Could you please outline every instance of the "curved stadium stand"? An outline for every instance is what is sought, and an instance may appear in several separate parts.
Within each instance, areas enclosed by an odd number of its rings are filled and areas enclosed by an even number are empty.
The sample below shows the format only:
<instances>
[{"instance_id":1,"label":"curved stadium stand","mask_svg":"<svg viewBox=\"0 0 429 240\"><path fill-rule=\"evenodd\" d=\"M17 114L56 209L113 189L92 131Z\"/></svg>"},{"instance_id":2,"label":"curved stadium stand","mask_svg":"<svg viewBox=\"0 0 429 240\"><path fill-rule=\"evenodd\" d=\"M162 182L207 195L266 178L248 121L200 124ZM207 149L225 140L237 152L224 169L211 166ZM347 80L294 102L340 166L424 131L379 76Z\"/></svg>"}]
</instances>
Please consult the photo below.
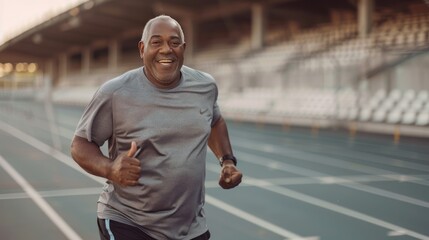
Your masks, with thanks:
<instances>
[{"instance_id":1,"label":"curved stadium stand","mask_svg":"<svg viewBox=\"0 0 429 240\"><path fill-rule=\"evenodd\" d=\"M140 65L136 44L139 40L143 23L155 14L160 12L178 15L189 12L208 13L194 15L196 35L193 40L192 59L187 64L212 74L219 83L219 102L226 117L237 120L306 126L318 125L324 127L346 127L352 122L365 129L375 123L371 130L385 133L384 128L401 125L423 129L422 133L429 135L426 129L427 121L429 84L426 79L429 41L429 8L423 0L372 0L374 7L372 14L372 31L362 34L362 25L359 21L359 1L334 0L318 1L309 0L283 1L253 1L254 5L245 2L220 4L214 1L167 1L161 4L156 1L119 0L103 0L90 7L84 4L79 7L82 24L66 31L55 31L43 24L28 34L27 44L35 33L44 33L46 38L52 37L60 47L50 49L56 56L51 66L59 66L53 74L58 76L54 81L53 101L64 104L85 104L100 84L122 72ZM262 44L255 48L254 22L258 7L262 7L266 13L266 28L262 31ZM15 46L13 41L0 47L1 57L7 49ZM97 26L107 24L111 31L95 32ZM67 21L57 23L53 19L52 25L58 29L66 25ZM122 23L119 18L128 19L133 27L126 28ZM67 38L71 43L59 43L58 36ZM74 17L67 12L60 15L57 19ZM178 17L185 28L185 32L189 34L185 19ZM224 14L219 15L213 9L224 10ZM307 4L311 1L314 7L309 9ZM43 54L35 50L43 46L34 47L34 53ZM8 76L4 75L0 80L4 82ZM141 9L142 11L128 11L133 9ZM81 39L70 38L79 35ZM90 38L98 34L99 38ZM127 14L119 15L121 11Z\"/></svg>"}]
</instances>

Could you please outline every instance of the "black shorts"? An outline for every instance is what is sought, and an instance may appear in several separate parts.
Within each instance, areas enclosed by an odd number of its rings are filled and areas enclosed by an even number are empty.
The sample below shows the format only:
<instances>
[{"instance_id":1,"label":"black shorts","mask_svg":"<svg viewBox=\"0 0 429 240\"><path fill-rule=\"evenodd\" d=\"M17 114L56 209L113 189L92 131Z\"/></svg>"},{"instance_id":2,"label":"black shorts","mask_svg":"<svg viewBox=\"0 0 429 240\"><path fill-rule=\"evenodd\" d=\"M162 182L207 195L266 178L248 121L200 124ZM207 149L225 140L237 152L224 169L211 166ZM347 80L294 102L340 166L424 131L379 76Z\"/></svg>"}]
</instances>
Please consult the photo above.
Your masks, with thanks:
<instances>
[{"instance_id":1,"label":"black shorts","mask_svg":"<svg viewBox=\"0 0 429 240\"><path fill-rule=\"evenodd\" d=\"M125 224L107 219L99 219L98 217L97 221L99 230L100 239L103 240L113 240L111 239L118 240L158 240L149 236L138 228ZM203 234L197 237L191 240L210 240L210 232L208 231Z\"/></svg>"}]
</instances>

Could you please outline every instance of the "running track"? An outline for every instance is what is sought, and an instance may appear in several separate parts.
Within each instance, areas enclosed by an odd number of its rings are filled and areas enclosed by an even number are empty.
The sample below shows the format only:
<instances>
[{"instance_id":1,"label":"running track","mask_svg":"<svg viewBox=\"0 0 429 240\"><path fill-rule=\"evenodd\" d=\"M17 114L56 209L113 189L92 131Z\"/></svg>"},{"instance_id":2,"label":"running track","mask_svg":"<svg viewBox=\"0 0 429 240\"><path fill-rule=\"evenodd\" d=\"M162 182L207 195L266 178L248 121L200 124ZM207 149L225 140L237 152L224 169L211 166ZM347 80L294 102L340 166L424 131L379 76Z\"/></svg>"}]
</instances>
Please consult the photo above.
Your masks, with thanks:
<instances>
[{"instance_id":1,"label":"running track","mask_svg":"<svg viewBox=\"0 0 429 240\"><path fill-rule=\"evenodd\" d=\"M316 132L301 128L284 129L279 126L263 125L229 122L229 129L234 150L239 160L239 167L244 174L244 182L235 190L223 190L216 184L220 168L212 154L208 153L206 191L206 210L210 229L214 240L258 240L263 239L282 240L286 239L353 240L392 240L429 239L429 139L401 138L400 144L395 144L390 136L375 135L359 133L352 140L345 131L337 130L327 130ZM104 179L90 176L80 169L69 156L69 147L74 129L83 110L81 107L55 106L33 102L2 99L0 103L0 239L10 240L29 239L98 239L96 220L96 202Z\"/></svg>"}]
</instances>

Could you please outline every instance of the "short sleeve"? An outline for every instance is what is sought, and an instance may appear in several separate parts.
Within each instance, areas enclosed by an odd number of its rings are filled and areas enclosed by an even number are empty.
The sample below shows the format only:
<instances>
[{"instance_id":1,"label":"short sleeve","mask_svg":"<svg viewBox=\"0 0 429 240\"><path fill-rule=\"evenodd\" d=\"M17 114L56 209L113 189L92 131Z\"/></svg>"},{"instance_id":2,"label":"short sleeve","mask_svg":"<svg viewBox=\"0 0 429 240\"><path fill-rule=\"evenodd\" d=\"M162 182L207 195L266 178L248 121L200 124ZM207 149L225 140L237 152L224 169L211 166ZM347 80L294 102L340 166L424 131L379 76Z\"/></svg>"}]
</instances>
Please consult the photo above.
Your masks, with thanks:
<instances>
[{"instance_id":1,"label":"short sleeve","mask_svg":"<svg viewBox=\"0 0 429 240\"><path fill-rule=\"evenodd\" d=\"M76 130L74 135L86 138L89 142L94 142L100 146L102 146L106 140L107 140L111 137L113 132L112 107L112 101L111 94L105 92L100 88L94 95L93 99L91 101L87 106L79 122Z\"/></svg>"},{"instance_id":2,"label":"short sleeve","mask_svg":"<svg viewBox=\"0 0 429 240\"><path fill-rule=\"evenodd\" d=\"M216 84L215 83L214 95L213 113L213 116L211 126L213 126L217 121L220 118L221 114L220 109L217 102L218 96L218 89Z\"/></svg>"}]
</instances>

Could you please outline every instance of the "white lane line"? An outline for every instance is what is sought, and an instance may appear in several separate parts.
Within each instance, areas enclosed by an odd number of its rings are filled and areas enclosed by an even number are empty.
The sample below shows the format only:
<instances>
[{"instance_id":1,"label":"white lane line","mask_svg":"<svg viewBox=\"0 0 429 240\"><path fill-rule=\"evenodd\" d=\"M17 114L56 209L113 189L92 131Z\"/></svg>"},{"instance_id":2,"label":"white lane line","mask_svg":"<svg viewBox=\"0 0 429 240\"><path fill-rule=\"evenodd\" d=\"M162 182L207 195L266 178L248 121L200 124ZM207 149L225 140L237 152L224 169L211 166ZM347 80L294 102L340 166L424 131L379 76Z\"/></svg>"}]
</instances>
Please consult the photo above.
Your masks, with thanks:
<instances>
[{"instance_id":1,"label":"white lane line","mask_svg":"<svg viewBox=\"0 0 429 240\"><path fill-rule=\"evenodd\" d=\"M48 217L60 230L68 239L73 240L80 240L82 239L61 217L37 192L8 162L0 155L0 164L3 168L21 187L28 195L39 207Z\"/></svg>"},{"instance_id":2,"label":"white lane line","mask_svg":"<svg viewBox=\"0 0 429 240\"><path fill-rule=\"evenodd\" d=\"M346 184L340 183L342 184L337 184L339 185L365 192L384 197L411 204L417 206L423 207L425 208L429 208L429 202L407 196L382 189L373 187L372 186L364 185L357 183Z\"/></svg>"},{"instance_id":3,"label":"white lane line","mask_svg":"<svg viewBox=\"0 0 429 240\"><path fill-rule=\"evenodd\" d=\"M208 195L206 195L206 202L225 211L242 219L250 222L261 227L266 229L283 237L285 237L291 239L308 239L291 232L271 223L255 216L239 209L222 201Z\"/></svg>"},{"instance_id":4,"label":"white lane line","mask_svg":"<svg viewBox=\"0 0 429 240\"><path fill-rule=\"evenodd\" d=\"M40 196L45 198L50 197L59 197L72 196L93 195L99 195L101 191L101 187L97 188L83 188L63 189L59 190L43 191L39 191L38 193ZM28 194L22 193L7 193L3 194L0 194L0 200L5 200L18 199L29 198Z\"/></svg>"},{"instance_id":5,"label":"white lane line","mask_svg":"<svg viewBox=\"0 0 429 240\"><path fill-rule=\"evenodd\" d=\"M301 193L287 188L273 185L269 182L255 178L246 175L242 182L266 190L304 202L323 208L357 219L391 230L391 232L402 232L406 235L414 237L418 239L425 240L429 240L429 236L424 235L402 227L388 222L362 213L342 206ZM213 172L218 172L218 166L214 164L208 164L207 169ZM261 161L262 163L265 161Z\"/></svg>"},{"instance_id":6,"label":"white lane line","mask_svg":"<svg viewBox=\"0 0 429 240\"><path fill-rule=\"evenodd\" d=\"M402 175L382 175L378 176L370 175L343 176L329 177L300 177L278 178L259 178L259 180L264 180L270 185L280 185L284 186L289 185L310 185L319 184L323 185L336 184L348 184L348 186L354 183L361 183L384 182L411 182L415 181L419 179L429 179L429 175ZM210 180L205 183L206 188L215 188L219 187L217 180ZM254 186L252 185L247 185L245 181L239 185L241 187ZM247 179L247 183L252 181Z\"/></svg>"},{"instance_id":7,"label":"white lane line","mask_svg":"<svg viewBox=\"0 0 429 240\"><path fill-rule=\"evenodd\" d=\"M382 189L373 187L366 185L360 184L356 182L348 182L348 184L346 179L343 183L337 181L336 184L334 179L339 179L339 177L328 176L323 173L299 167L289 164L276 161L266 158L260 158L256 159L253 155L245 153L238 151L235 152L239 152L242 157L241 161L243 161L263 166L271 165L275 165L277 170L288 172L305 176L312 178L318 178L327 183L332 183L349 188L373 194L418 206L429 208L429 202L414 198ZM398 179L397 175L391 174L381 175L382 176L386 176L387 179ZM422 180L419 178L407 178L401 177L404 179L408 179L416 181Z\"/></svg>"},{"instance_id":8,"label":"white lane line","mask_svg":"<svg viewBox=\"0 0 429 240\"><path fill-rule=\"evenodd\" d=\"M18 193L8 193L0 194L0 200L8 200L21 199L25 199L30 197L24 192L20 192Z\"/></svg>"},{"instance_id":9,"label":"white lane line","mask_svg":"<svg viewBox=\"0 0 429 240\"><path fill-rule=\"evenodd\" d=\"M0 121L0 129L8 133L18 139L30 145L44 153L55 158L61 162L74 169L93 179L98 182L104 184L105 179L92 175L83 170L73 159L65 154L48 145L33 137L10 125L4 123Z\"/></svg>"},{"instance_id":10,"label":"white lane line","mask_svg":"<svg viewBox=\"0 0 429 240\"><path fill-rule=\"evenodd\" d=\"M358 182L365 182L388 181L394 181L392 180L388 180L383 176L378 176L364 175L362 176L345 176L338 179L334 178L333 180L328 182L323 178L314 178L314 179L306 177L292 178L275 178L257 179L260 180L264 180L267 184L267 186L276 186L294 185L317 184L327 184ZM60 197L69 196L92 195L98 195L101 191L99 187L93 188L80 188L66 189L47 191L39 191L40 196L45 197ZM22 199L29 198L27 194L20 192L18 193L6 193L0 194L0 200ZM210 181L206 181L205 184L206 189L215 188L219 188L218 180L212 180ZM241 187L254 187L255 183L251 180L247 179L239 185ZM415 176L412 175L400 175L411 179ZM422 177L428 178L429 175L419 175L415 177L423 178ZM400 177L398 174L398 178Z\"/></svg>"},{"instance_id":11,"label":"white lane line","mask_svg":"<svg viewBox=\"0 0 429 240\"><path fill-rule=\"evenodd\" d=\"M405 168L409 169L429 172L429 166L423 164L415 163L403 160L398 159L394 159L383 156L378 156L374 153L369 153L359 152L359 155L363 157L366 161L377 163L389 166ZM255 143L248 140L250 138L245 138L238 136L236 137L240 139L235 145L248 149L264 151L264 152L271 153L281 154L286 150L290 154L294 154L294 155L305 152L302 151L289 148L285 149L284 147L277 145ZM311 155L318 156L317 153L312 153L306 152L304 153ZM347 156L346 153L340 153L344 156ZM347 163L347 161L339 160L342 161ZM330 148L334 151L335 149Z\"/></svg>"},{"instance_id":12,"label":"white lane line","mask_svg":"<svg viewBox=\"0 0 429 240\"><path fill-rule=\"evenodd\" d=\"M102 188L100 187L94 187L92 188L83 188L63 189L59 190L43 191L39 192L40 195L44 197L59 197L72 196L91 195L98 195L102 192Z\"/></svg>"},{"instance_id":13,"label":"white lane line","mask_svg":"<svg viewBox=\"0 0 429 240\"><path fill-rule=\"evenodd\" d=\"M256 179L246 176L246 179L250 179L255 186L278 194L292 198L320 207L363 221L385 228L391 230L391 232L399 232L412 237L423 240L429 240L429 236L424 235L402 227L382 220L376 218L335 204L301 193L295 191L287 188L276 186L269 186L265 181Z\"/></svg>"},{"instance_id":14,"label":"white lane line","mask_svg":"<svg viewBox=\"0 0 429 240\"><path fill-rule=\"evenodd\" d=\"M83 170L74 160L70 157L59 151L46 144L14 127L4 123L0 121L0 129L6 132L39 150L55 158L61 162L83 174L102 184L105 184L105 179L92 175ZM255 224L262 228L266 227L257 224L261 222L257 222L253 224ZM207 194L206 193L206 198L215 199ZM295 234L299 239L305 239L300 236ZM270 228L266 230L272 231L274 230ZM290 231L283 229L285 233ZM249 221L248 219L242 218L245 220ZM224 209L222 210L229 211ZM211 204L210 202L207 203Z\"/></svg>"},{"instance_id":15,"label":"white lane line","mask_svg":"<svg viewBox=\"0 0 429 240\"><path fill-rule=\"evenodd\" d=\"M404 231L392 231L388 232L387 236L392 237L402 236L406 234L405 233Z\"/></svg>"},{"instance_id":16,"label":"white lane line","mask_svg":"<svg viewBox=\"0 0 429 240\"><path fill-rule=\"evenodd\" d=\"M286 158L293 158L298 160L331 166L336 168L340 168L354 171L358 171L363 173L375 175L381 175L398 174L395 172L389 171L382 169L365 165L360 163L352 163L342 160L336 159L332 157L328 157L319 155L312 153L297 150L280 148L269 145L263 146L250 142L246 139L241 139L233 144L242 148L256 150L269 153L273 153ZM421 185L429 186L429 182L419 179L419 182L414 182ZM417 170L424 171L428 168L429 172L429 167L423 165ZM403 163L404 165L407 163Z\"/></svg>"}]
</instances>

